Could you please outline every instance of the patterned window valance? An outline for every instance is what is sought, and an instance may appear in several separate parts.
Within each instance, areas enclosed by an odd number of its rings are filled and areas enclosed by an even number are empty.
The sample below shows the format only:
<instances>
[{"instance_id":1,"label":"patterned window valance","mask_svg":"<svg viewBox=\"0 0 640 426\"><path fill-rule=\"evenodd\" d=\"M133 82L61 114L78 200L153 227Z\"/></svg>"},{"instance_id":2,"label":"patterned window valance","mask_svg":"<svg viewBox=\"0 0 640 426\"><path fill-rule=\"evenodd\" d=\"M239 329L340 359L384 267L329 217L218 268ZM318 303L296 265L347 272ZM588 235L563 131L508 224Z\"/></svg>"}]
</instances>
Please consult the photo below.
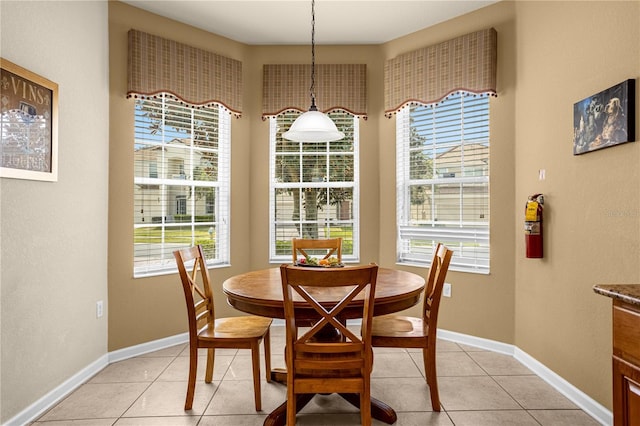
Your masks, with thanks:
<instances>
[{"instance_id":1,"label":"patterned window valance","mask_svg":"<svg viewBox=\"0 0 640 426\"><path fill-rule=\"evenodd\" d=\"M366 119L367 109L366 64L315 64L315 94L318 110L325 112L336 110L343 110ZM310 104L311 64L273 64L263 66L263 119L277 115L287 110L308 111Z\"/></svg>"},{"instance_id":2,"label":"patterned window valance","mask_svg":"<svg viewBox=\"0 0 640 426\"><path fill-rule=\"evenodd\" d=\"M406 105L411 103L428 104L437 103L450 94L457 91L496 96L497 38L496 30L491 28L455 38L445 42L406 53L385 61L385 116L390 117Z\"/></svg>"},{"instance_id":3,"label":"patterned window valance","mask_svg":"<svg viewBox=\"0 0 640 426\"><path fill-rule=\"evenodd\" d=\"M201 107L220 103L238 117L242 111L242 62L197 48L132 29L128 34L128 86L127 97L152 97L162 92L170 93L178 100L192 107Z\"/></svg>"}]
</instances>

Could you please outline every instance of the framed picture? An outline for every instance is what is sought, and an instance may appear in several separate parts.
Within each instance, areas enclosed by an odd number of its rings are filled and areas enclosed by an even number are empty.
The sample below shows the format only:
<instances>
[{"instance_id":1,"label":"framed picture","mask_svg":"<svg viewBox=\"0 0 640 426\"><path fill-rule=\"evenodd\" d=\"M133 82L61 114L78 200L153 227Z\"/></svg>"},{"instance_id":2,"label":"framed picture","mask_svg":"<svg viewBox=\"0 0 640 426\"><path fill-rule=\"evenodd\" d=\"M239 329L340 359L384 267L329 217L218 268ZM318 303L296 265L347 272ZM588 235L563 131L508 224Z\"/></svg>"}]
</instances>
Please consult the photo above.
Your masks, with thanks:
<instances>
[{"instance_id":1,"label":"framed picture","mask_svg":"<svg viewBox=\"0 0 640 426\"><path fill-rule=\"evenodd\" d=\"M574 124L573 154L577 155L596 150L628 142L635 141L635 79L629 79L610 88L593 95L574 104L573 118Z\"/></svg>"},{"instance_id":2,"label":"framed picture","mask_svg":"<svg viewBox=\"0 0 640 426\"><path fill-rule=\"evenodd\" d=\"M58 86L59 85L0 57L0 126L1 130L0 151L0 177L49 181L57 181Z\"/></svg>"}]
</instances>

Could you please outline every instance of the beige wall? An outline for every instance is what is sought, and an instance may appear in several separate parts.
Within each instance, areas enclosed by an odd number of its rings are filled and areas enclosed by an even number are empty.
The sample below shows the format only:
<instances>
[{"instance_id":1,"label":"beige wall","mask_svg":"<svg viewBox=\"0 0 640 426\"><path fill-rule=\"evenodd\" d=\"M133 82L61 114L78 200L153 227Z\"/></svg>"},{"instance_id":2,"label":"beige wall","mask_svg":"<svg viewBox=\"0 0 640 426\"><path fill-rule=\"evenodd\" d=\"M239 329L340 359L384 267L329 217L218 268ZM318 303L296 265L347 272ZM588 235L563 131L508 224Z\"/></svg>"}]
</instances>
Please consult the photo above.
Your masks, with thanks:
<instances>
[{"instance_id":1,"label":"beige wall","mask_svg":"<svg viewBox=\"0 0 640 426\"><path fill-rule=\"evenodd\" d=\"M108 128L108 99L107 4L102 2L1 1L0 6L0 51L2 57L59 84L59 175L56 183L10 179L0 179L0 303L1 364L0 424L7 421L83 369L107 354L107 316L96 319L96 300L107 301Z\"/></svg>"},{"instance_id":2,"label":"beige wall","mask_svg":"<svg viewBox=\"0 0 640 426\"><path fill-rule=\"evenodd\" d=\"M572 155L573 103L630 78L638 80L640 72L640 1L622 2L516 2L516 63L516 207L516 299L515 344L529 354L604 405L611 407L611 301L593 293L592 286L598 283L640 283L640 173L640 142L631 143L577 156ZM524 259L524 240L521 235L521 216L527 196L539 192L545 193L545 259ZM538 181L538 169L546 169L546 181ZM635 122L640 124L640 114L636 112Z\"/></svg>"}]
</instances>

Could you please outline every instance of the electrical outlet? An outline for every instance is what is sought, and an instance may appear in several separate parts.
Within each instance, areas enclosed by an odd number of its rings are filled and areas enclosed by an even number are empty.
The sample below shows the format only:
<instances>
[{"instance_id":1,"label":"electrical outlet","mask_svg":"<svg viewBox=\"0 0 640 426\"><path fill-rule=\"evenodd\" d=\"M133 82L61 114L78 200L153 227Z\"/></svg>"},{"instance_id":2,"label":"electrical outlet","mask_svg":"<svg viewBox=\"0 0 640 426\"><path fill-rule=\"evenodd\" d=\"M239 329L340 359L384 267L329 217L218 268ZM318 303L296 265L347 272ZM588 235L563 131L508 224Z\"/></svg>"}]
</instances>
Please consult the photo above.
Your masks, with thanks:
<instances>
[{"instance_id":1,"label":"electrical outlet","mask_svg":"<svg viewBox=\"0 0 640 426\"><path fill-rule=\"evenodd\" d=\"M451 297L451 284L449 283L444 283L443 290L443 296L446 297Z\"/></svg>"},{"instance_id":2,"label":"electrical outlet","mask_svg":"<svg viewBox=\"0 0 640 426\"><path fill-rule=\"evenodd\" d=\"M96 318L100 318L103 316L104 312L104 305L102 300L96 302Z\"/></svg>"}]
</instances>

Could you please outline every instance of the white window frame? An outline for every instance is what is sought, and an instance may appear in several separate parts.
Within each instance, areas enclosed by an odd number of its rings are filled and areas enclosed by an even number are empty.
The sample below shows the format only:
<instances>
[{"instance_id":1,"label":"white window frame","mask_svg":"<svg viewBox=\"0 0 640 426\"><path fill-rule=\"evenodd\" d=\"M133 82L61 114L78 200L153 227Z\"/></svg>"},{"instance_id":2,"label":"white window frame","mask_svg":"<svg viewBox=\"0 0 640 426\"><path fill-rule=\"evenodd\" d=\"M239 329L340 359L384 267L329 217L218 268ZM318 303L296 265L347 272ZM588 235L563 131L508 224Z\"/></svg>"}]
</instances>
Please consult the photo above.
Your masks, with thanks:
<instances>
[{"instance_id":1,"label":"white window frame","mask_svg":"<svg viewBox=\"0 0 640 426\"><path fill-rule=\"evenodd\" d=\"M433 251L437 242L442 242L454 251L449 270L485 274L490 273L490 218L487 217L486 223L465 223L461 211L459 220L449 221L445 223L433 221L420 221L411 218L411 202L409 189L411 185L419 185L432 186L444 184L459 185L461 198L463 194L462 184L481 184L487 186L487 199L490 199L488 162L486 174L479 174L474 171L457 175L448 173L438 177L434 169L433 179L411 179L409 165L410 158L411 110L416 106L406 106L396 114L396 131L397 237L397 264L426 267L430 266ZM466 140L462 136L462 140L448 144L452 147L477 142ZM488 97L487 102L487 118L486 131L488 135L490 118ZM435 159L435 150L447 145L436 145L434 136L433 149ZM489 148L491 142L488 137L481 143ZM446 103L446 98L441 104L428 107L435 108ZM462 150L460 167L464 159L464 150ZM430 217L437 217L434 213ZM460 205L465 206L461 200Z\"/></svg>"},{"instance_id":2,"label":"white window frame","mask_svg":"<svg viewBox=\"0 0 640 426\"><path fill-rule=\"evenodd\" d=\"M269 235L269 259L270 263L274 263L291 262L291 253L281 254L276 254L276 216L275 212L276 206L275 193L277 188L307 188L311 187L322 188L343 188L347 187L352 189L353 193L352 209L353 219L352 226L352 253L348 254L342 253L342 259L344 263L351 262L356 263L360 260L359 237L359 227L360 223L359 206L360 202L359 189L359 120L357 116L352 116L353 122L353 154L354 178L353 182L347 183L305 182L297 183L285 182L287 183L276 182L275 174L276 146L276 139L278 132L278 121L277 117L269 117L270 129L270 148L269 213L270 224ZM327 153L322 151L321 154Z\"/></svg>"},{"instance_id":3,"label":"white window frame","mask_svg":"<svg viewBox=\"0 0 640 426\"><path fill-rule=\"evenodd\" d=\"M221 105L206 107L217 109L218 129L218 165L216 181L199 181L193 179L193 170L184 170L177 175L169 175L168 166L165 165L165 149L161 149L161 159L157 166L158 178L153 178L143 172L138 176L134 176L134 185L150 185L160 188L160 215L161 219L160 223L137 222L134 211L134 230L161 226L161 241L156 252L148 251L146 262L141 262L135 258L145 254L144 247L134 241L133 274L135 278L168 274L177 272L177 267L172 252L178 249L192 246L198 243L196 229L207 226L215 231L216 258L207 258L207 266L212 267L228 266L230 255L230 159L231 130L230 113ZM171 223L168 210L171 203L176 203L177 199L169 199L168 191L176 186L189 187L191 196L186 199L192 213L190 222ZM217 199L215 203L215 222L196 222L195 194L196 188L215 188ZM191 234L189 243L173 243L164 241L165 232L173 226L191 227ZM192 161L197 151L212 151L204 148L194 146L194 119L197 109L185 106L183 112L190 111L191 121L190 138L184 138L188 143L182 148ZM163 147L170 142L162 129L157 137L140 141L134 138L134 147L141 143ZM170 101L175 102L171 97L160 94L154 101L161 102L163 114L161 121L165 121L165 102ZM136 209L135 190L132 208ZM189 162L194 168L194 161Z\"/></svg>"}]
</instances>

